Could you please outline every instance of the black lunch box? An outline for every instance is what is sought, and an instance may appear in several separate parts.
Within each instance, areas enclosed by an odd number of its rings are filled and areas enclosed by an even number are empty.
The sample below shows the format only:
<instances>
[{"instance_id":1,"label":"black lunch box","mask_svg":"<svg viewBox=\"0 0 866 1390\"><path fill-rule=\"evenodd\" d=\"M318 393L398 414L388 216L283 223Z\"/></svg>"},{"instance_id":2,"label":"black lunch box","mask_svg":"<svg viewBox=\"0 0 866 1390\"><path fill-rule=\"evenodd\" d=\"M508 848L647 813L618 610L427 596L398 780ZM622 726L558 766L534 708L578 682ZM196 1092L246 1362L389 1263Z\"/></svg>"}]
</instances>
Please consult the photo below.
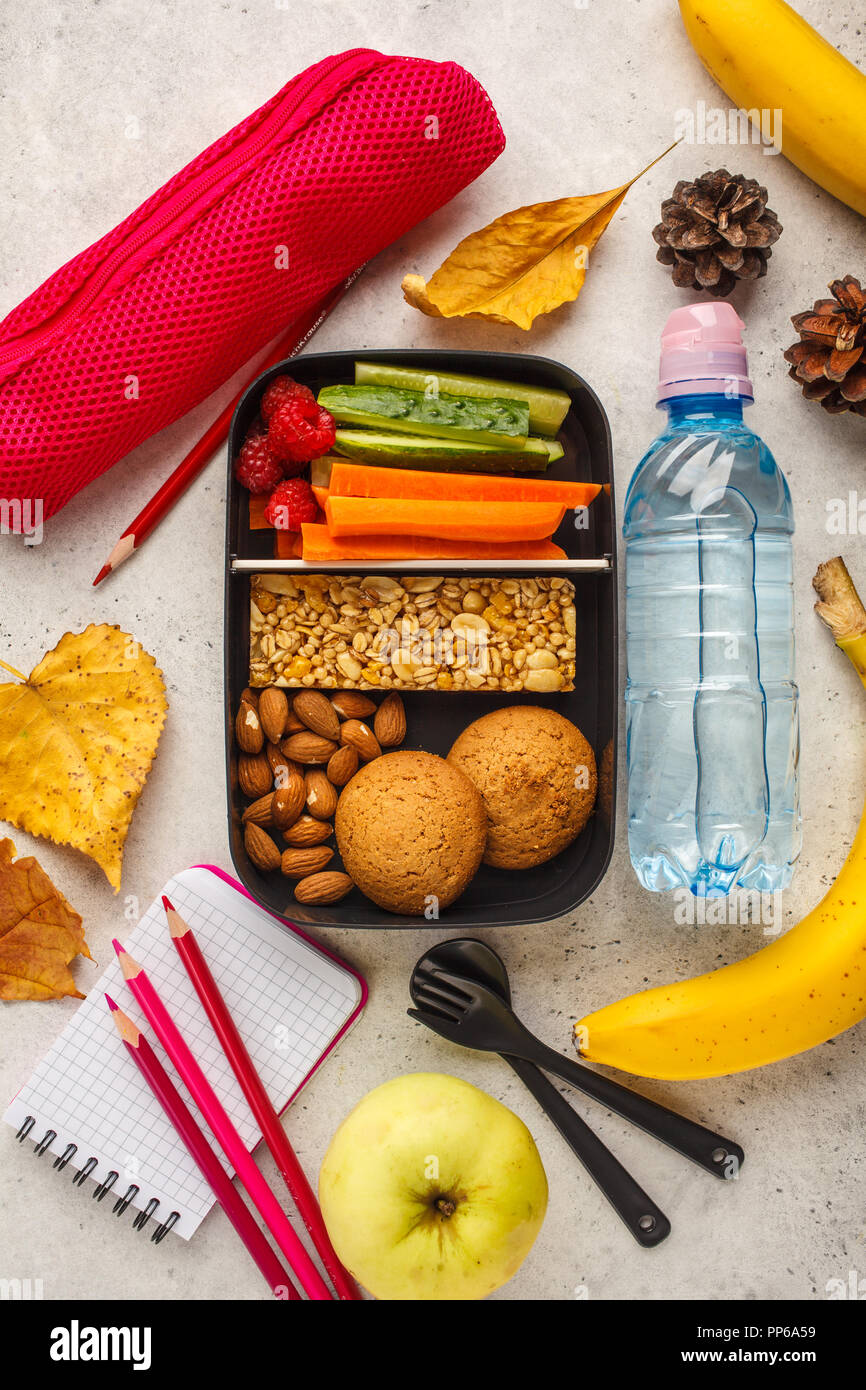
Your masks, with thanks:
<instances>
[{"instance_id":1,"label":"black lunch box","mask_svg":"<svg viewBox=\"0 0 866 1390\"><path fill-rule=\"evenodd\" d=\"M610 434L606 415L596 395L578 375L555 361L526 354L425 350L308 353L268 369L247 390L235 410L228 443L227 530L224 643L226 753L229 842L238 878L258 902L284 918L315 927L378 928L417 927L472 931L486 927L541 923L572 911L593 892L606 871L613 848L615 814L617 699L617 628L615 512ZM474 719L508 703L535 703L556 709L579 727L594 749L599 768L599 796L595 812L576 842L552 860L529 871L511 872L482 866L464 894L436 920L390 914L375 906L357 888L336 905L303 905L295 901L292 882L278 873L261 873L245 852L241 817L247 801L238 785L232 720L249 675L249 575L260 570L371 574L562 575L574 583L577 620L575 691L560 694L443 692L436 690L402 691L409 726L405 745L445 756L459 733ZM232 464L271 379L286 372L316 392L325 386L353 381L356 359L505 379L566 390L573 402L559 435L565 454L545 476L600 483L603 490L588 509L588 526L577 530L569 513L555 539L569 556L567 562L516 562L505 568L468 560L396 564L377 561L305 566L302 561L274 561L272 531L249 529L248 492L233 479ZM341 867L337 857L327 868Z\"/></svg>"}]
</instances>

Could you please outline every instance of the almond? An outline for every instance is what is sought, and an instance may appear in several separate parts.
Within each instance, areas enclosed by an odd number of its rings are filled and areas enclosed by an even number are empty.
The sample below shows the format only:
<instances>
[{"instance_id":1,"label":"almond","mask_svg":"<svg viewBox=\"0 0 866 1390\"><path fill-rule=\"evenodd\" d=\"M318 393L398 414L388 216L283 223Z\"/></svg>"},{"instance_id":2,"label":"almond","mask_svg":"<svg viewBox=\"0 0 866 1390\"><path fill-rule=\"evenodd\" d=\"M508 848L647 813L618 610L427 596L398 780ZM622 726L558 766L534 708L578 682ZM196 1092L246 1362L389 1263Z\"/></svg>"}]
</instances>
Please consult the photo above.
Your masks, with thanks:
<instances>
[{"instance_id":1,"label":"almond","mask_svg":"<svg viewBox=\"0 0 866 1390\"><path fill-rule=\"evenodd\" d=\"M299 732L307 727L294 713L293 709L290 708L288 713L284 730L284 737L294 733Z\"/></svg>"},{"instance_id":2,"label":"almond","mask_svg":"<svg viewBox=\"0 0 866 1390\"><path fill-rule=\"evenodd\" d=\"M326 904L338 902L354 887L352 879L346 873L331 871L316 873L301 880L295 887L295 897L298 902L309 904Z\"/></svg>"},{"instance_id":3,"label":"almond","mask_svg":"<svg viewBox=\"0 0 866 1390\"><path fill-rule=\"evenodd\" d=\"M278 847L264 829L254 823L247 823L244 834L244 844L250 859L258 868L264 871L272 871L280 867L281 857Z\"/></svg>"},{"instance_id":4,"label":"almond","mask_svg":"<svg viewBox=\"0 0 866 1390\"><path fill-rule=\"evenodd\" d=\"M400 745L406 736L407 726L404 704L399 694L391 691L376 711L373 726L375 736L382 747L394 747Z\"/></svg>"},{"instance_id":5,"label":"almond","mask_svg":"<svg viewBox=\"0 0 866 1390\"><path fill-rule=\"evenodd\" d=\"M369 726L357 719L348 719L341 725L340 732L341 744L353 747L363 762L369 762L381 755L381 748L375 736Z\"/></svg>"},{"instance_id":6,"label":"almond","mask_svg":"<svg viewBox=\"0 0 866 1390\"><path fill-rule=\"evenodd\" d=\"M337 743L306 728L284 740L281 746L286 755L299 763L306 765L325 764L337 749Z\"/></svg>"},{"instance_id":7,"label":"almond","mask_svg":"<svg viewBox=\"0 0 866 1390\"><path fill-rule=\"evenodd\" d=\"M273 793L272 813L274 823L279 829L284 831L296 821L303 811L306 799L306 789L304 779L300 772L292 772L282 784Z\"/></svg>"},{"instance_id":8,"label":"almond","mask_svg":"<svg viewBox=\"0 0 866 1390\"><path fill-rule=\"evenodd\" d=\"M319 820L330 820L336 811L338 796L336 788L321 769L313 768L305 772L306 804L310 815Z\"/></svg>"},{"instance_id":9,"label":"almond","mask_svg":"<svg viewBox=\"0 0 866 1390\"><path fill-rule=\"evenodd\" d=\"M282 764L279 774L275 774L276 784L284 783L293 772L303 777L303 769L301 764L286 755L281 744Z\"/></svg>"},{"instance_id":10,"label":"almond","mask_svg":"<svg viewBox=\"0 0 866 1390\"><path fill-rule=\"evenodd\" d=\"M363 719L375 713L376 707L373 701L363 694L353 690L341 690L331 697L331 705L341 719Z\"/></svg>"},{"instance_id":11,"label":"almond","mask_svg":"<svg viewBox=\"0 0 866 1390\"><path fill-rule=\"evenodd\" d=\"M240 698L240 703L246 703L252 705L253 709L258 709L258 692L247 686L242 692Z\"/></svg>"},{"instance_id":12,"label":"almond","mask_svg":"<svg viewBox=\"0 0 866 1390\"><path fill-rule=\"evenodd\" d=\"M272 790L273 778L268 760L263 751L256 754L241 754L238 759L238 780L244 794L252 800L259 799Z\"/></svg>"},{"instance_id":13,"label":"almond","mask_svg":"<svg viewBox=\"0 0 866 1390\"><path fill-rule=\"evenodd\" d=\"M253 823L259 826L265 827L274 825L273 810L273 794L269 793L250 804L243 813L242 819L244 824Z\"/></svg>"},{"instance_id":14,"label":"almond","mask_svg":"<svg viewBox=\"0 0 866 1390\"><path fill-rule=\"evenodd\" d=\"M327 765L327 776L330 782L336 787L342 788L351 780L358 768L359 762L357 750L347 743L339 748L332 756Z\"/></svg>"},{"instance_id":15,"label":"almond","mask_svg":"<svg viewBox=\"0 0 866 1390\"><path fill-rule=\"evenodd\" d=\"M309 729L324 738L335 741L339 739L339 719L330 701L320 692L313 690L303 690L296 695L293 702L293 713Z\"/></svg>"},{"instance_id":16,"label":"almond","mask_svg":"<svg viewBox=\"0 0 866 1390\"><path fill-rule=\"evenodd\" d=\"M265 745L264 751L270 767L273 780L276 785L285 780L289 766L289 761L282 751L278 744L268 741Z\"/></svg>"},{"instance_id":17,"label":"almond","mask_svg":"<svg viewBox=\"0 0 866 1390\"><path fill-rule=\"evenodd\" d=\"M287 877L300 879L319 872L330 862L334 853L333 848L323 845L313 847L299 848L288 848L283 852L280 862L281 871Z\"/></svg>"},{"instance_id":18,"label":"almond","mask_svg":"<svg viewBox=\"0 0 866 1390\"><path fill-rule=\"evenodd\" d=\"M302 815L287 829L283 831L283 839L290 846L299 847L320 844L329 838L333 831L333 826L328 822L318 820L308 815Z\"/></svg>"},{"instance_id":19,"label":"almond","mask_svg":"<svg viewBox=\"0 0 866 1390\"><path fill-rule=\"evenodd\" d=\"M237 742L242 752L248 754L256 754L261 751L264 741L264 735L259 716L254 706L242 700L235 721L235 731Z\"/></svg>"},{"instance_id":20,"label":"almond","mask_svg":"<svg viewBox=\"0 0 866 1390\"><path fill-rule=\"evenodd\" d=\"M259 699L258 714L266 739L275 744L279 743L284 734L289 712L288 701L284 692L277 687L268 687L262 691Z\"/></svg>"}]
</instances>

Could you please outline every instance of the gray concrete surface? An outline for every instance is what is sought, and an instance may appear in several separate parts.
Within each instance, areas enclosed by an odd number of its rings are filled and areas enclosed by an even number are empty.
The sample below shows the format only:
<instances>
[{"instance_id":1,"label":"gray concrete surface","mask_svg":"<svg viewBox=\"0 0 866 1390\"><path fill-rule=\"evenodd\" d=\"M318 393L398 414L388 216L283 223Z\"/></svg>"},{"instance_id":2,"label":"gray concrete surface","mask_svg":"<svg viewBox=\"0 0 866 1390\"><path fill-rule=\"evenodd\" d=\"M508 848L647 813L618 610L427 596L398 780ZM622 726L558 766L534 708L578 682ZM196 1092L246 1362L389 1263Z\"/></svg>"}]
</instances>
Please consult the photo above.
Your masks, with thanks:
<instances>
[{"instance_id":1,"label":"gray concrete surface","mask_svg":"<svg viewBox=\"0 0 866 1390\"><path fill-rule=\"evenodd\" d=\"M863 782L863 691L812 615L810 580L818 563L841 550L865 585L861 536L827 534L827 502L862 488L866 420L830 416L800 399L779 356L793 336L788 316L812 303L833 276L864 273L864 222L785 162L754 147L681 146L633 188L594 256L581 299L524 333L475 322L434 323L403 305L398 284L406 270L429 274L462 235L520 204L619 185L673 139L677 110L730 104L706 76L667 0L547 0L544 6L464 0L430 4L309 0L305 4L107 1L6 7L0 17L0 101L4 154L0 171L0 312L6 312L62 262L104 232L197 152L270 96L294 72L327 52L356 45L462 61L487 85L509 138L506 153L471 189L379 257L317 336L315 347L462 346L537 352L562 360L589 378L611 416L620 504L633 466L660 424L653 407L658 332L669 310L685 299L655 262L650 231L675 180L724 164L764 180L785 230L765 279L733 296L745 320L757 402L751 416L790 479L798 521L796 569L799 674L803 703L804 856L785 904L786 921L796 922L835 877L860 816ZM863 1028L798 1059L728 1079L644 1088L741 1139L749 1160L740 1182L726 1189L597 1108L591 1120L672 1217L675 1232L659 1251L640 1252L504 1063L451 1049L405 1017L408 971L430 933L335 933L328 940L366 973L372 994L365 1018L289 1115L291 1138L312 1175L340 1118L372 1086L403 1071L435 1068L465 1076L515 1108L535 1133L550 1179L550 1211L538 1244L500 1299L825 1299L829 1280L866 1276ZM121 894L114 898L98 868L79 855L14 831L19 853L34 852L84 918L94 957L105 963L131 895L146 905L176 868L207 859L230 868L224 825L222 694L223 461L217 458L141 553L99 591L90 582L117 536L230 395L228 387L92 485L52 521L41 547L2 540L1 655L25 671L65 632L99 620L121 623L155 654L165 673L171 709L155 766L131 826ZM193 1243L150 1244L19 1148L6 1130L0 1134L0 1277L41 1278L45 1297L262 1298L264 1287L221 1214L211 1214ZM697 929L675 924L671 901L643 893L629 867L621 800L617 850L601 889L569 919L490 935L511 968L517 1002L530 1027L566 1049L571 1019L646 983L687 976L757 949L761 929L746 925ZM75 1010L72 1001L0 1007L0 1097L10 1097ZM797 0L797 7L853 60L866 67L866 36L855 0ZM76 971L85 991L98 972L85 962Z\"/></svg>"}]
</instances>

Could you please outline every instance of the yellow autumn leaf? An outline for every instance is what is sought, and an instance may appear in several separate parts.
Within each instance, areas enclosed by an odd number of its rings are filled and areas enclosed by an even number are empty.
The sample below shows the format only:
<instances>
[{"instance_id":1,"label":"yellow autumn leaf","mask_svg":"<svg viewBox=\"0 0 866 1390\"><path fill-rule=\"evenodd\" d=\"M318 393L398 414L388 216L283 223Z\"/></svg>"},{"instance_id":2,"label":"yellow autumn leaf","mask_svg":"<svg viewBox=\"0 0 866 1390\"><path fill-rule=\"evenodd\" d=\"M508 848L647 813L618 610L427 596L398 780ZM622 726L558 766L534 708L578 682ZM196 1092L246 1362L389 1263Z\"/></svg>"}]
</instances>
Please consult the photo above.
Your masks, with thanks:
<instances>
[{"instance_id":1,"label":"yellow autumn leaf","mask_svg":"<svg viewBox=\"0 0 866 1390\"><path fill-rule=\"evenodd\" d=\"M68 967L78 953L92 959L84 935L81 916L70 905L35 859L30 856L14 860L15 845L7 838L0 841L0 999L9 1001L55 999L65 997L83 998Z\"/></svg>"},{"instance_id":2,"label":"yellow autumn leaf","mask_svg":"<svg viewBox=\"0 0 866 1390\"><path fill-rule=\"evenodd\" d=\"M401 287L406 300L411 306L432 317L445 317L441 310L433 303L427 292L427 287L422 277L414 274L407 274L403 279ZM461 317L494 321L507 325L511 325L511 320L496 314L489 314L481 312L465 312Z\"/></svg>"},{"instance_id":3,"label":"yellow autumn leaf","mask_svg":"<svg viewBox=\"0 0 866 1390\"><path fill-rule=\"evenodd\" d=\"M526 206L504 215L463 239L426 284L420 275L406 275L401 287L408 304L431 316L484 318L529 330L535 318L577 298L584 283L589 256L634 182L670 151L666 151L621 187L597 194L567 198Z\"/></svg>"},{"instance_id":4,"label":"yellow autumn leaf","mask_svg":"<svg viewBox=\"0 0 866 1390\"><path fill-rule=\"evenodd\" d=\"M123 849L130 821L154 757L167 706L161 672L132 636L113 626L92 624L81 634L66 633L27 677L0 662L18 680L0 685L0 817L32 834L80 849L101 866L116 892L119 888Z\"/></svg>"}]
</instances>

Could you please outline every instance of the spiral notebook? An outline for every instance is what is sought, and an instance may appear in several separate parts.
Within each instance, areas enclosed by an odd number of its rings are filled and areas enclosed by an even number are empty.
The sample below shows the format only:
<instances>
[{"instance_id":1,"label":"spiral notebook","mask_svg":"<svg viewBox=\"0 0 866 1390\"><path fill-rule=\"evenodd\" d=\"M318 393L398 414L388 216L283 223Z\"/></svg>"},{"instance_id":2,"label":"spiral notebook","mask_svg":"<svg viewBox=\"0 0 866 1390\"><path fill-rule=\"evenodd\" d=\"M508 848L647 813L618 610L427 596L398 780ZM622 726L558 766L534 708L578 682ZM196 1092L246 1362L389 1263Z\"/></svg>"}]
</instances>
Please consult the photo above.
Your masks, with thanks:
<instances>
[{"instance_id":1,"label":"spiral notebook","mask_svg":"<svg viewBox=\"0 0 866 1390\"><path fill-rule=\"evenodd\" d=\"M88 1176L98 1184L91 1194L101 1202L111 1192L111 1206L119 1215L130 1205L138 1210L137 1228L153 1217L152 1236L160 1240L169 1228L188 1240L213 1204L214 1196L118 1037L103 996L109 992L146 1033L222 1161L221 1150L123 982L116 958L93 985L72 1019L2 1117L42 1161L70 1171L79 1187ZM213 868L200 866L180 872L162 890L192 927L267 1090L278 1109L286 1107L359 1015L368 993L362 977L302 933L257 906L236 882ZM252 1150L262 1136L170 938L160 896L123 942L146 969L247 1146Z\"/></svg>"}]
</instances>

